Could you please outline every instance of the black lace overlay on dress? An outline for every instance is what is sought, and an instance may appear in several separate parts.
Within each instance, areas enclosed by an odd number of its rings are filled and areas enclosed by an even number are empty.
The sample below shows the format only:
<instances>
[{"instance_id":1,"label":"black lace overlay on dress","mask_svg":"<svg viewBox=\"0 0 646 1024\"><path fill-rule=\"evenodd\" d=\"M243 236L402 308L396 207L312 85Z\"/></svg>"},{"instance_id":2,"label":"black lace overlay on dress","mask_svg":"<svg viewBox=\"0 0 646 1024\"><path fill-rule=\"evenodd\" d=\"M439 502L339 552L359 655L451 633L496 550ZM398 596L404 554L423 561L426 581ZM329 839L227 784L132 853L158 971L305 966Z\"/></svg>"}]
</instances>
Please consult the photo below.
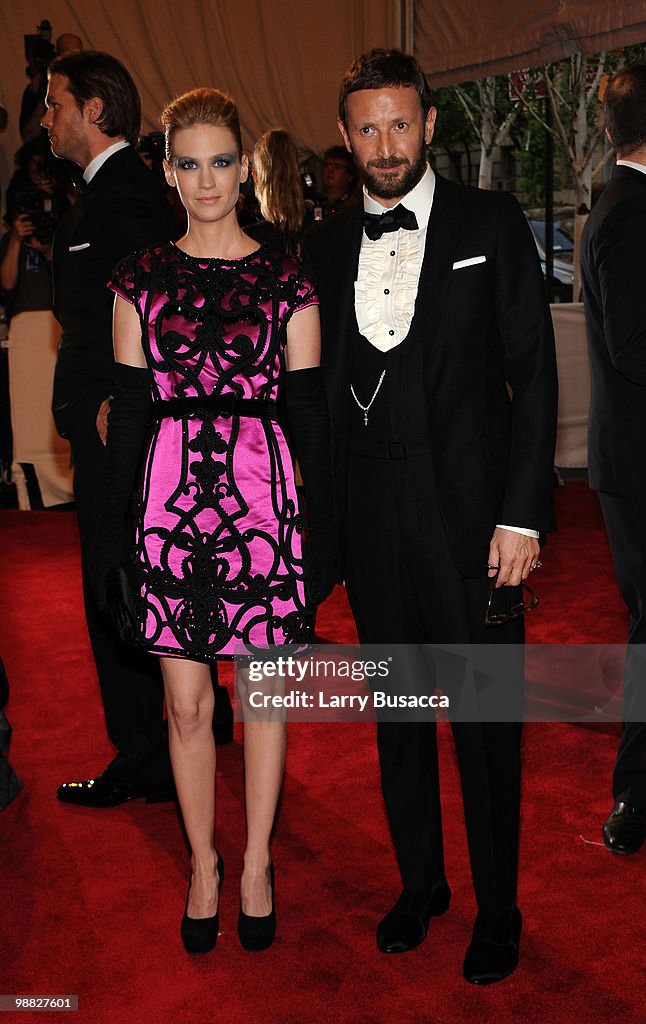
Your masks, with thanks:
<instances>
[{"instance_id":1,"label":"black lace overlay on dress","mask_svg":"<svg viewBox=\"0 0 646 1024\"><path fill-rule=\"evenodd\" d=\"M307 644L313 641L314 612L305 604L300 543L294 544L304 525L295 502L291 465L285 465L277 425L269 419L259 420L237 415L223 416L201 407L175 418L173 427L182 443L172 444L173 461L160 466L169 424L165 418L154 422L138 500L136 541L131 564L141 593L139 608L148 649L203 659L221 656L223 648L253 651L257 645ZM170 246L129 257L115 272L112 287L135 304L141 317L144 351L152 373L154 400L234 395L239 398L275 399L281 372L286 323L293 310L311 302L312 287L302 278L298 262L266 247L239 261L197 260ZM269 504L268 525L254 525L254 488L248 477L255 453L269 475L269 486L256 496ZM150 510L160 489L160 477L169 481L160 515L152 523ZM240 487L241 458L246 484ZM258 449L246 452L249 443Z\"/></svg>"}]
</instances>

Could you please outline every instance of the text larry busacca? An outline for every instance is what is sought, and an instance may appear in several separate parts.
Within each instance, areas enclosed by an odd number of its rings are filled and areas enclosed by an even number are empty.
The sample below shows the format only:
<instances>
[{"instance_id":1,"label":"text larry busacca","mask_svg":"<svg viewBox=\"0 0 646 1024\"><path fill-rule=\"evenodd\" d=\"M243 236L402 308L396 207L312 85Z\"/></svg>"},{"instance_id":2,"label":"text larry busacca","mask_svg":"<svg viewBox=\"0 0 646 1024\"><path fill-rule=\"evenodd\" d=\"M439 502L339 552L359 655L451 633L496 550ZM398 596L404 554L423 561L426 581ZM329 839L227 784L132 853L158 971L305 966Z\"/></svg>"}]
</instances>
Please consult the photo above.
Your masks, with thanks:
<instances>
[{"instance_id":1,"label":"text larry busacca","mask_svg":"<svg viewBox=\"0 0 646 1024\"><path fill-rule=\"evenodd\" d=\"M298 708L307 709L324 708L331 709L354 708L364 712L371 701L373 708L449 708L449 698L444 695L430 694L391 694L381 691L374 691L369 694L333 694L321 691L313 694L306 691L292 690L282 694L272 694L261 691L250 691L247 699L250 706L255 709Z\"/></svg>"}]
</instances>

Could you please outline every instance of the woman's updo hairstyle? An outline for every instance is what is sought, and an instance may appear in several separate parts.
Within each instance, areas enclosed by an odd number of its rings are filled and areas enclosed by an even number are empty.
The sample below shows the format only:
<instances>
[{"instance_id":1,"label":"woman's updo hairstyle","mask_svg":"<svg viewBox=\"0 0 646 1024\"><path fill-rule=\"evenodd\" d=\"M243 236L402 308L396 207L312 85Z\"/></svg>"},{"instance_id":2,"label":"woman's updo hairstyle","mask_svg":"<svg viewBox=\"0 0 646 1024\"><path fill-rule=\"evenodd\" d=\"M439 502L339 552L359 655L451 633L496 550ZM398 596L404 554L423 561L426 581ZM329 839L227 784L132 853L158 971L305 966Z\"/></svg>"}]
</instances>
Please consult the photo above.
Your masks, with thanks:
<instances>
[{"instance_id":1,"label":"woman's updo hairstyle","mask_svg":"<svg viewBox=\"0 0 646 1024\"><path fill-rule=\"evenodd\" d=\"M236 106L231 96L215 88L200 87L182 94L169 103L163 111L160 118L165 138L165 152L167 161L171 161L173 136L177 130L204 125L227 128L233 133L238 150L238 156L242 158L242 142L239 118Z\"/></svg>"}]
</instances>

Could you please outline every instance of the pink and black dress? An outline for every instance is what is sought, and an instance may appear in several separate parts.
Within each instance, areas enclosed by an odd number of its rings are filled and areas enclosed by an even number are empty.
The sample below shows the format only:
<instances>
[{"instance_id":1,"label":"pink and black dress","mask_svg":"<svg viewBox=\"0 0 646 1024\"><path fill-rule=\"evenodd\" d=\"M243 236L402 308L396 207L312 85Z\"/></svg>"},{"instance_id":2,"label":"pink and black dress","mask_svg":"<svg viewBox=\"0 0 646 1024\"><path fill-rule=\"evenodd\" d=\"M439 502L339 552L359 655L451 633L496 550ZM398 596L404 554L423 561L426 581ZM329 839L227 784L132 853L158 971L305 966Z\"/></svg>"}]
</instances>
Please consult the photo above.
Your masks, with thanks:
<instances>
[{"instance_id":1,"label":"pink and black dress","mask_svg":"<svg viewBox=\"0 0 646 1024\"><path fill-rule=\"evenodd\" d=\"M229 260L193 258L171 244L135 253L117 266L110 288L137 307L142 327L142 342L151 377L153 420L138 493L132 572L138 593L139 641L154 653L204 660L230 657L273 645L309 643L313 638L313 614L305 602L299 514L290 453L277 418L276 407L288 321L295 311L319 301L297 260L265 245L244 258Z\"/></svg>"}]
</instances>

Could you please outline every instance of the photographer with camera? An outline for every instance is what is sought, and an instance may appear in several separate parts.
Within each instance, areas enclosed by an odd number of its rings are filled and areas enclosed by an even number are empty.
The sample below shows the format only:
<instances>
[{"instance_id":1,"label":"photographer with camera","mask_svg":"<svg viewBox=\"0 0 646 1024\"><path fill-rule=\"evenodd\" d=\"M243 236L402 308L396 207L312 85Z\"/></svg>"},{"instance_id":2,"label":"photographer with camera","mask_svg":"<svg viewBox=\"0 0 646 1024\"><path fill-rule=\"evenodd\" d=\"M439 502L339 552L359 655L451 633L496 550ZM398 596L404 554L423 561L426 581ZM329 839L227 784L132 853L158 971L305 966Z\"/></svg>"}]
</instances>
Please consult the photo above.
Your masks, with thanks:
<instances>
[{"instance_id":1,"label":"photographer with camera","mask_svg":"<svg viewBox=\"0 0 646 1024\"><path fill-rule=\"evenodd\" d=\"M21 508L41 508L71 501L71 486L66 445L55 436L50 407L58 329L52 313L52 285L51 252L53 234L57 221L69 205L63 188L54 181L50 167L52 160L46 140L37 138L24 145L17 153L18 168L7 191L6 220L11 229L0 242L0 276L1 298L9 320L9 372L13 442L13 475Z\"/></svg>"},{"instance_id":2,"label":"photographer with camera","mask_svg":"<svg viewBox=\"0 0 646 1024\"><path fill-rule=\"evenodd\" d=\"M29 283L29 288L22 288L23 296L26 291L33 295L34 290L42 292L44 296L49 296L49 304L46 298L44 305L39 304L39 308L51 308L51 275L45 264L51 260L51 244L43 244L37 237L35 224L30 218L30 212L20 212L14 217L11 231L6 235L7 243L2 248L2 261L0 265L0 272L3 291L12 293L16 290L21 277L24 284ZM35 272L37 277L25 276Z\"/></svg>"},{"instance_id":3,"label":"photographer with camera","mask_svg":"<svg viewBox=\"0 0 646 1024\"><path fill-rule=\"evenodd\" d=\"M69 205L64 188L54 180L51 168L52 159L46 139L36 138L23 145L16 155L18 167L9 184L6 197L7 205L5 219L11 229L0 245L0 281L9 318L27 310L52 310L51 245L56 224Z\"/></svg>"},{"instance_id":4,"label":"photographer with camera","mask_svg":"<svg viewBox=\"0 0 646 1024\"><path fill-rule=\"evenodd\" d=\"M47 89L47 68L55 57L78 51L83 49L82 40L75 34L65 33L58 37L55 47L51 42L52 25L46 18L37 26L36 34L24 35L25 57L28 63L26 73L30 81L23 93L19 122L19 129L23 143L42 135L40 121L45 112L45 97Z\"/></svg>"}]
</instances>

